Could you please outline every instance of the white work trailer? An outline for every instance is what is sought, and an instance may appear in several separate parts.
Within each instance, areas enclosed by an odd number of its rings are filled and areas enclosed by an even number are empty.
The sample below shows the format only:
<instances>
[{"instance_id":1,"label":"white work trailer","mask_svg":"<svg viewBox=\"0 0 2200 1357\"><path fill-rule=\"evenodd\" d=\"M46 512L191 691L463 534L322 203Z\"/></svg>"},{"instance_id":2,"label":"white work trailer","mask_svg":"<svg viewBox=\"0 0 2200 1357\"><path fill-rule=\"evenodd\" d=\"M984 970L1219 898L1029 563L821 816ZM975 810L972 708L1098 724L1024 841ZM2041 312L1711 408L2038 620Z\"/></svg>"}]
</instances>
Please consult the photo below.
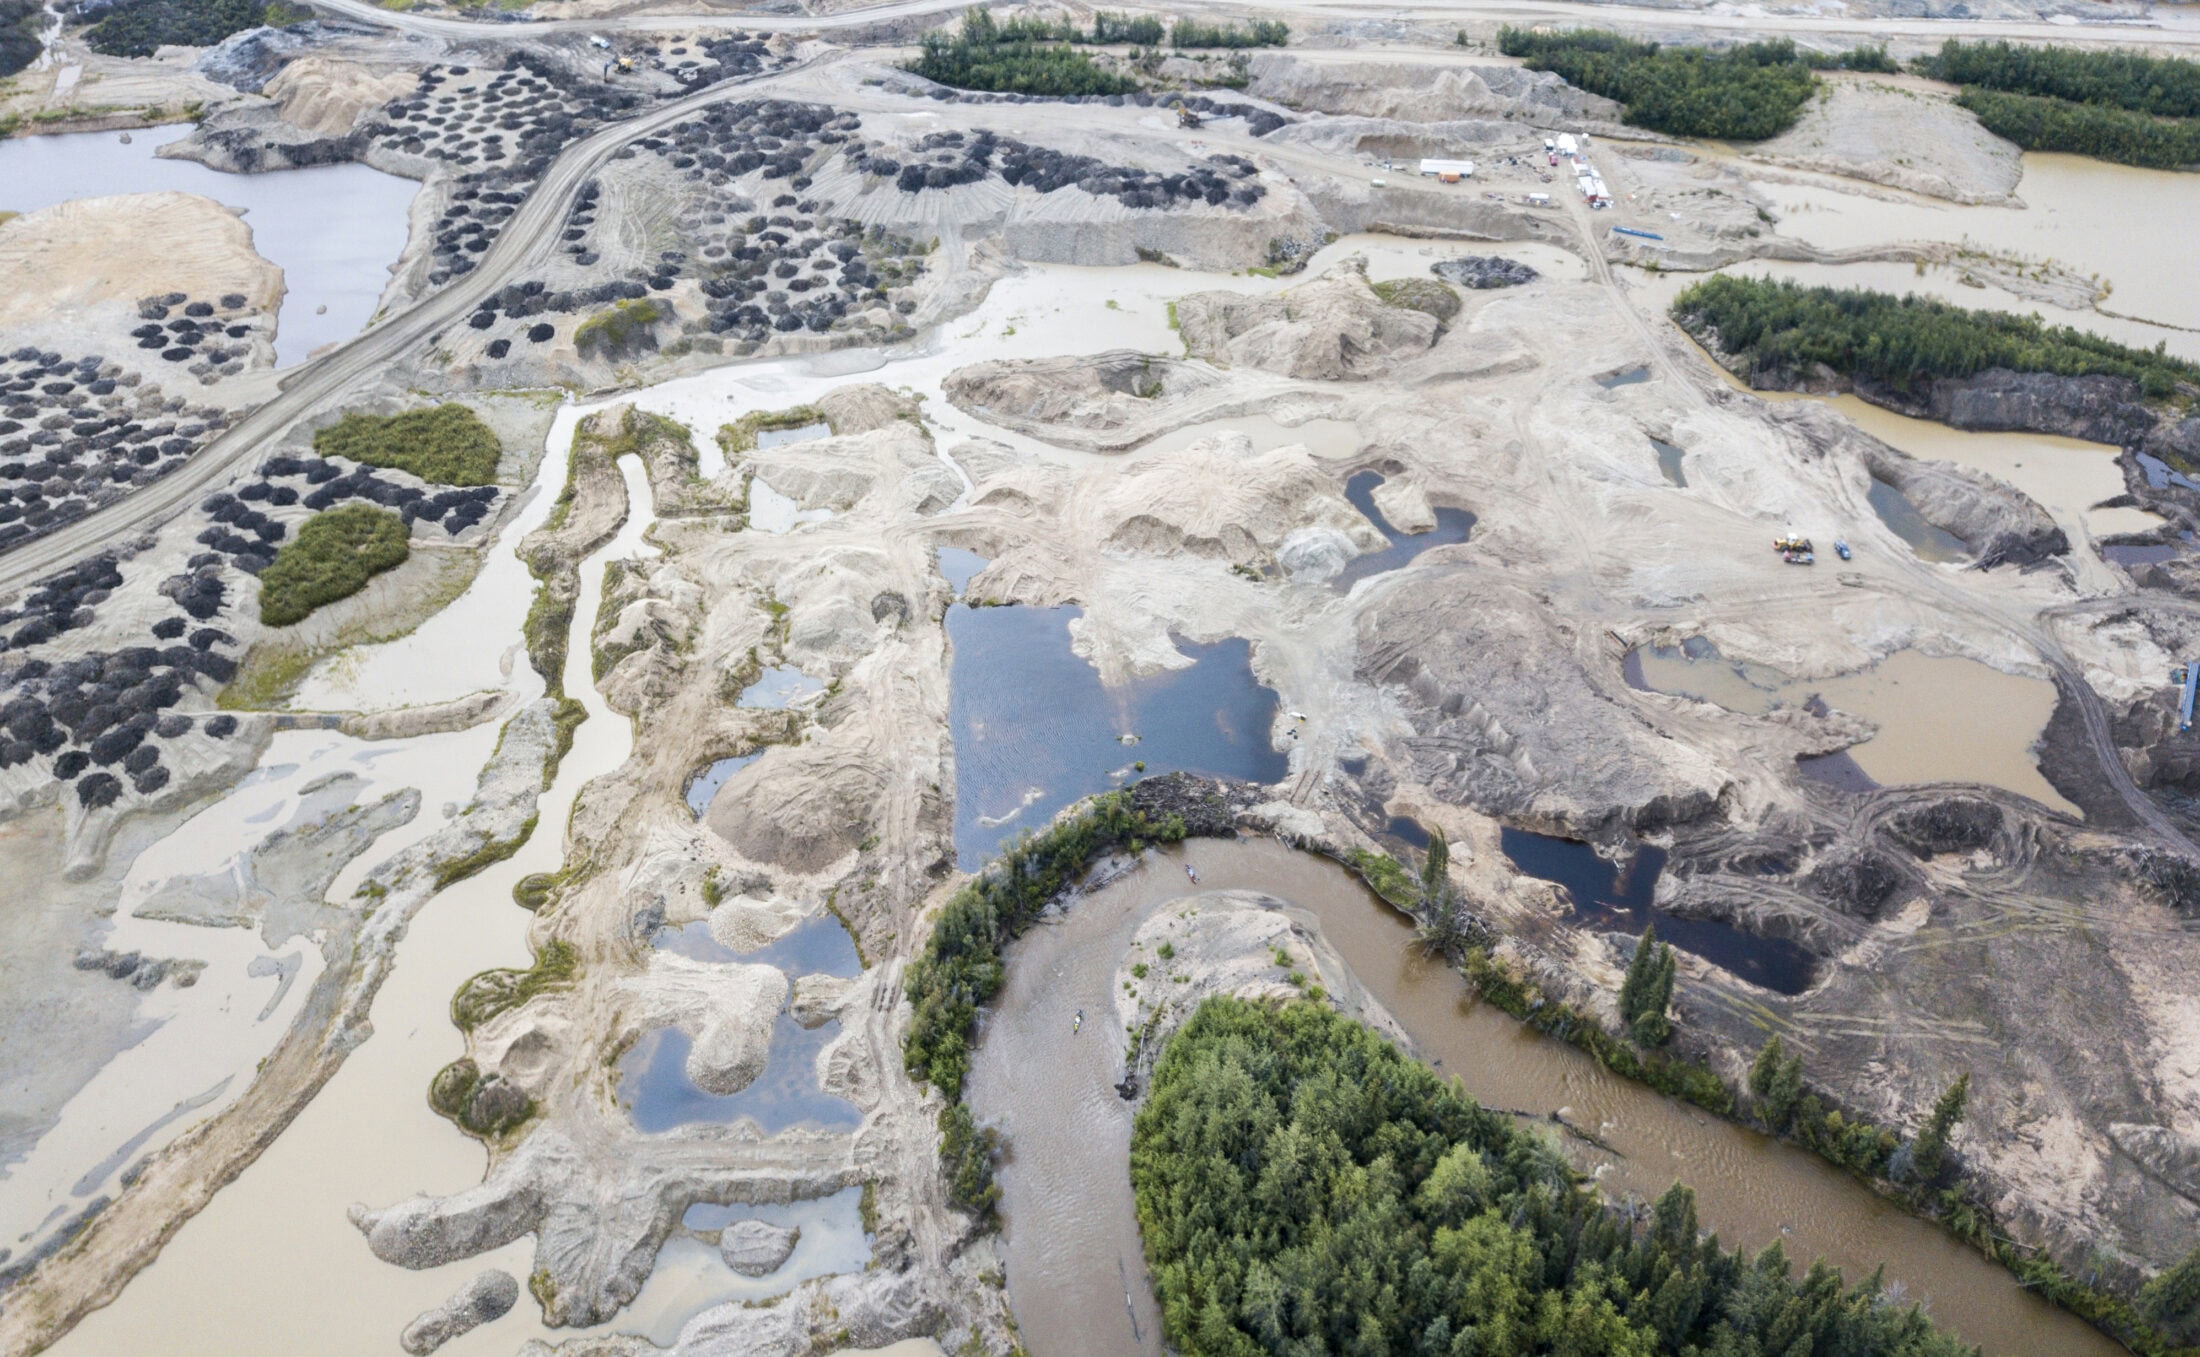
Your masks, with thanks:
<instances>
[{"instance_id":1,"label":"white work trailer","mask_svg":"<svg viewBox=\"0 0 2200 1357\"><path fill-rule=\"evenodd\" d=\"M1474 161L1466 160L1424 158L1419 161L1419 173L1425 177L1449 177L1460 179L1471 177L1475 169Z\"/></svg>"}]
</instances>

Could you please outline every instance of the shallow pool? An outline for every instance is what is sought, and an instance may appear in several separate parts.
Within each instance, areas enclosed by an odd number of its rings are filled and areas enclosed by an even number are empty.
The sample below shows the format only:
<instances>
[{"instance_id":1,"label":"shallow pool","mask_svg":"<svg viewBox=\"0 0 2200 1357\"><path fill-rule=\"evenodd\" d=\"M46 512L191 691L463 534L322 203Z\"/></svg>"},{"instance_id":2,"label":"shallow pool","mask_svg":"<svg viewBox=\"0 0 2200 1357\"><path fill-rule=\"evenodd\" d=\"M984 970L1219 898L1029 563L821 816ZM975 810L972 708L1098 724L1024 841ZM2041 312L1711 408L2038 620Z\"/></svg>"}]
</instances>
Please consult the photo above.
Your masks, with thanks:
<instances>
[{"instance_id":1,"label":"shallow pool","mask_svg":"<svg viewBox=\"0 0 2200 1357\"><path fill-rule=\"evenodd\" d=\"M823 691L826 686L824 682L809 676L793 666L778 666L763 670L757 680L742 690L736 701L736 707L758 709L782 709L801 697Z\"/></svg>"},{"instance_id":2,"label":"shallow pool","mask_svg":"<svg viewBox=\"0 0 2200 1357\"><path fill-rule=\"evenodd\" d=\"M848 1100L823 1092L818 1083L818 1058L840 1029L837 1020L806 1030L783 1011L776 1020L766 1067L753 1083L731 1095L713 1095L696 1086L683 1068L693 1043L687 1033L671 1026L644 1033L617 1063L618 1097L640 1132L658 1134L691 1124L729 1124L741 1119L753 1120L764 1135L773 1135L797 1125L832 1130L852 1130L861 1124L862 1113Z\"/></svg>"},{"instance_id":3,"label":"shallow pool","mask_svg":"<svg viewBox=\"0 0 2200 1357\"><path fill-rule=\"evenodd\" d=\"M1815 957L1793 942L1759 937L1723 922L1673 916L1651 904L1667 854L1651 844L1639 847L1624 869L1604 859L1587 843L1506 827L1501 830L1501 847L1510 861L1523 872L1565 887L1578 920L1586 925L1638 934L1653 922L1661 939L1752 983L1783 994L1799 994L1810 986Z\"/></svg>"},{"instance_id":4,"label":"shallow pool","mask_svg":"<svg viewBox=\"0 0 2200 1357\"><path fill-rule=\"evenodd\" d=\"M741 769L762 756L760 752L716 760L695 774L686 785L684 795L688 807L698 819L706 812L711 801L725 782Z\"/></svg>"},{"instance_id":5,"label":"shallow pool","mask_svg":"<svg viewBox=\"0 0 2200 1357\"><path fill-rule=\"evenodd\" d=\"M194 193L242 210L258 253L283 269L286 292L280 307L275 347L278 366L291 366L325 345L349 339L367 326L408 239L410 206L419 185L360 164L326 166L253 175L224 174L191 161L157 158L156 149L190 135L189 124L132 131L129 145L110 132L15 138L0 142L0 209L24 213L74 199L165 191Z\"/></svg>"},{"instance_id":6,"label":"shallow pool","mask_svg":"<svg viewBox=\"0 0 2200 1357\"><path fill-rule=\"evenodd\" d=\"M950 588L953 598L961 598L971 580L990 563L988 559L968 550L944 545L937 550L937 567Z\"/></svg>"},{"instance_id":7,"label":"shallow pool","mask_svg":"<svg viewBox=\"0 0 2200 1357\"><path fill-rule=\"evenodd\" d=\"M955 838L959 864L972 871L1001 844L1027 828L1041 828L1061 806L1139 776L1181 770L1269 783L1285 777L1289 760L1269 745L1278 702L1251 672L1249 641L1233 638L1206 645L1179 644L1194 664L1111 688L1071 648L1069 622L1081 614L1076 607L956 607L949 608L946 622L952 653L950 716L957 766Z\"/></svg>"},{"instance_id":8,"label":"shallow pool","mask_svg":"<svg viewBox=\"0 0 2200 1357\"><path fill-rule=\"evenodd\" d=\"M718 942L703 919L678 928L667 926L659 929L651 940L654 947L704 962L765 964L779 969L791 977L813 974L849 977L859 976L863 967L853 939L837 916L825 914L809 918L764 947L748 952L738 952Z\"/></svg>"}]
</instances>

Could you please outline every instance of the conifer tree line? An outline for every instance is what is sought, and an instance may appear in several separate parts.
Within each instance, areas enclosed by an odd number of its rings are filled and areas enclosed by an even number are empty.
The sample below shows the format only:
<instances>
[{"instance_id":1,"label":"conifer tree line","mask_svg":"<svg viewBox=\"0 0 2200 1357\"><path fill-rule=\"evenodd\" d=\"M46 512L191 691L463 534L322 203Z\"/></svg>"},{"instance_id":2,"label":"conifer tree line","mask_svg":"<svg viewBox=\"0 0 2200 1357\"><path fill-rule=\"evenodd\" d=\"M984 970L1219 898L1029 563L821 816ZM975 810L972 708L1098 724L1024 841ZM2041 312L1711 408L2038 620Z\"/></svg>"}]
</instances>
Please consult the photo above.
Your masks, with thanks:
<instances>
[{"instance_id":1,"label":"conifer tree line","mask_svg":"<svg viewBox=\"0 0 2200 1357\"><path fill-rule=\"evenodd\" d=\"M1676 135L1747 141L1768 139L1788 129L1818 87L1815 69L1894 70L1885 48L1860 48L1841 54L1805 53L1785 39L1720 47L1670 47L1595 29L1542 33L1508 26L1500 30L1499 47L1504 54L1523 59L1528 68L1552 72L1574 86L1624 104L1626 123Z\"/></svg>"},{"instance_id":2,"label":"conifer tree line","mask_svg":"<svg viewBox=\"0 0 2200 1357\"><path fill-rule=\"evenodd\" d=\"M1619 995L1620 1017L1638 1044L1648 1047L1663 1045L1672 1034L1668 1012L1677 973L1677 961L1672 947L1657 940L1654 923L1648 926L1636 946Z\"/></svg>"},{"instance_id":3,"label":"conifer tree line","mask_svg":"<svg viewBox=\"0 0 2200 1357\"><path fill-rule=\"evenodd\" d=\"M1822 364L1840 375L1871 380L1907 393L1940 378L1960 379L1995 368L2067 376L2106 375L2131 379L2150 400L2188 399L2200 385L2200 366L2169 356L2163 348L2133 349L2071 327L2046 325L2036 317L1967 309L1929 298L1717 274L1687 288L1674 299L1670 315L1695 338L1741 364L1747 376L1782 385Z\"/></svg>"},{"instance_id":4,"label":"conifer tree line","mask_svg":"<svg viewBox=\"0 0 2200 1357\"><path fill-rule=\"evenodd\" d=\"M2027 150L2067 152L2145 168L2174 169L2200 165L2200 62L2119 51L2017 45L2003 41L1966 43L1950 39L1940 50L1913 63L1918 73L1964 87L1956 102L1973 112L1987 129Z\"/></svg>"},{"instance_id":5,"label":"conifer tree line","mask_svg":"<svg viewBox=\"0 0 2200 1357\"><path fill-rule=\"evenodd\" d=\"M996 20L986 9L969 11L956 31L937 30L924 36L919 55L905 68L937 83L960 89L1060 97L1130 93L1140 88L1138 81L1113 72L1076 47L1113 44L1159 47L1163 42L1180 49L1283 46L1288 39L1288 25L1272 20L1242 25L1214 25L1185 20L1166 28L1158 18L1098 12L1089 30L1067 22L1024 17Z\"/></svg>"},{"instance_id":6,"label":"conifer tree line","mask_svg":"<svg viewBox=\"0 0 2200 1357\"><path fill-rule=\"evenodd\" d=\"M1313 1001L1277 1007L1218 997L1203 1004L1165 1047L1133 1132L1130 1180L1168 1341L1188 1357L1343 1354L1415 1357L1575 1354L1585 1357L1808 1357L1812 1354L1943 1357L1974 1351L1886 1297L1876 1276L1853 1288L1820 1263L1798 1276L1778 1243L1748 1258L1701 1232L1691 1191L1676 1183L1639 1223L1605 1206L1547 1142L1478 1104L1359 1024Z\"/></svg>"}]
</instances>

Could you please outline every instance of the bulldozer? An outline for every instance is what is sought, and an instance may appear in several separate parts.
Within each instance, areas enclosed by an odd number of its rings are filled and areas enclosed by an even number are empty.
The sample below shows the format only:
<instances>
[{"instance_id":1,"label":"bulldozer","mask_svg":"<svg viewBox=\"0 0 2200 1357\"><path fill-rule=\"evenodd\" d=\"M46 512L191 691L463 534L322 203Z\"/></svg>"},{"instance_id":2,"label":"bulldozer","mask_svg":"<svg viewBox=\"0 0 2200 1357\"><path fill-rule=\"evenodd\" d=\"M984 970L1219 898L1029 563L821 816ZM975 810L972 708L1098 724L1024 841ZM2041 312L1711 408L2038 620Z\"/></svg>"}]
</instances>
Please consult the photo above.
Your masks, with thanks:
<instances>
[{"instance_id":1,"label":"bulldozer","mask_svg":"<svg viewBox=\"0 0 2200 1357\"><path fill-rule=\"evenodd\" d=\"M1177 119L1179 127L1185 129L1197 129L1203 127L1203 120L1199 113L1186 106L1179 105L1177 109Z\"/></svg>"}]
</instances>

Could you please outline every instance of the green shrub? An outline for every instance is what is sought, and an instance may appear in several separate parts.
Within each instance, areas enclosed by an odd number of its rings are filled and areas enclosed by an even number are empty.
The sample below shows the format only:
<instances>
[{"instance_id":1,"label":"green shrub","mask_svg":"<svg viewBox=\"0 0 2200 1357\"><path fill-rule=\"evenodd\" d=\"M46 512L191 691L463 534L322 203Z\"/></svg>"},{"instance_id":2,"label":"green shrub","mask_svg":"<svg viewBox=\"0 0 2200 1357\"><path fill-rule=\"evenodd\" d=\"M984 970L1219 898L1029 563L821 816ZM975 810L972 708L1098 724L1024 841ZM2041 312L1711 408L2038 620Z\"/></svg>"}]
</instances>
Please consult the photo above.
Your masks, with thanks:
<instances>
[{"instance_id":1,"label":"green shrub","mask_svg":"<svg viewBox=\"0 0 2200 1357\"><path fill-rule=\"evenodd\" d=\"M409 530L397 515L372 505L350 504L327 509L306 522L261 574L260 617L267 626L285 626L305 618L318 607L358 593L373 576L402 564L409 556Z\"/></svg>"},{"instance_id":2,"label":"green shrub","mask_svg":"<svg viewBox=\"0 0 2200 1357\"><path fill-rule=\"evenodd\" d=\"M405 471L425 481L456 486L480 486L493 484L502 450L496 437L470 407L454 402L388 416L352 413L314 435L314 448L321 456L339 456L368 465Z\"/></svg>"},{"instance_id":3,"label":"green shrub","mask_svg":"<svg viewBox=\"0 0 2200 1357\"><path fill-rule=\"evenodd\" d=\"M2035 317L1966 309L1933 299L1720 274L1689 287L1672 302L1671 316L1698 341L1743 362L1748 374L1782 384L1820 364L1848 377L1872 379L1904 392L1933 379L1967 377L1992 368L2070 376L2106 375L2133 379L2152 400L2176 395L2180 384L2200 383L2200 367L2157 350L2133 349L2068 326L2048 326Z\"/></svg>"},{"instance_id":4,"label":"green shrub","mask_svg":"<svg viewBox=\"0 0 2200 1357\"><path fill-rule=\"evenodd\" d=\"M656 304L647 298L621 300L605 311L582 323L574 332L575 350L584 357L599 355L613 357L627 354L648 335L649 328L663 318Z\"/></svg>"},{"instance_id":5,"label":"green shrub","mask_svg":"<svg viewBox=\"0 0 2200 1357\"><path fill-rule=\"evenodd\" d=\"M2163 1271L2145 1285L2139 1293L2139 1305L2142 1312L2157 1324L2170 1342L2191 1346L2200 1346L2200 1246L2196 1246L2181 1262Z\"/></svg>"},{"instance_id":6,"label":"green shrub","mask_svg":"<svg viewBox=\"0 0 2200 1357\"><path fill-rule=\"evenodd\" d=\"M1878 1357L1956 1357L1971 1350L1881 1294L1876 1276L1854 1291L1821 1264L1797 1280L1778 1244L1750 1260L1699 1231L1692 1192L1676 1183L1640 1224L1600 1204L1545 1141L1473 1100L1359 1024L1313 1001L1272 1007L1220 996L1206 1001L1164 1047L1133 1129L1130 1173L1143 1242L1169 1344L1190 1354L1325 1353L1446 1354L1874 1353Z\"/></svg>"},{"instance_id":7,"label":"green shrub","mask_svg":"<svg viewBox=\"0 0 2200 1357\"><path fill-rule=\"evenodd\" d=\"M1840 53L1801 52L1801 59L1814 70L1830 70L1835 69L1861 72L1895 74L1900 72L1900 66L1889 54L1884 46L1872 47L1857 47Z\"/></svg>"},{"instance_id":8,"label":"green shrub","mask_svg":"<svg viewBox=\"0 0 2200 1357\"><path fill-rule=\"evenodd\" d=\"M561 940L551 939L536 954L534 965L527 970L495 969L478 973L465 982L454 995L450 1007L452 1021L461 1031L468 1031L500 1013L522 1005L537 994L569 982L578 974L578 955L571 946Z\"/></svg>"},{"instance_id":9,"label":"green shrub","mask_svg":"<svg viewBox=\"0 0 2200 1357\"><path fill-rule=\"evenodd\" d=\"M540 818L531 815L511 837L503 839L490 838L470 853L438 864L435 873L435 887L439 890L475 875L493 865L510 858L528 841Z\"/></svg>"},{"instance_id":10,"label":"green shrub","mask_svg":"<svg viewBox=\"0 0 2200 1357\"><path fill-rule=\"evenodd\" d=\"M462 1057L441 1069L431 1082L429 1100L432 1108L470 1133L489 1139L500 1137L528 1121L537 1109L533 1100L495 1074L484 1077L473 1059Z\"/></svg>"},{"instance_id":11,"label":"green shrub","mask_svg":"<svg viewBox=\"0 0 2200 1357\"><path fill-rule=\"evenodd\" d=\"M830 429L830 422L823 410L813 405L801 405L778 411L753 411L728 424L721 426L716 436L716 441L729 460L754 451L759 432L798 429L817 424L826 424Z\"/></svg>"},{"instance_id":12,"label":"green shrub","mask_svg":"<svg viewBox=\"0 0 2200 1357\"><path fill-rule=\"evenodd\" d=\"M943 1108L936 1123L941 1137L941 1157L950 1202L982 1220L992 1219L1001 1190L994 1180L992 1161L998 1147L998 1134L990 1128L979 1128L966 1105L958 1101Z\"/></svg>"},{"instance_id":13,"label":"green shrub","mask_svg":"<svg viewBox=\"0 0 2200 1357\"><path fill-rule=\"evenodd\" d=\"M1414 876L1403 864L1384 854L1356 848L1347 855L1346 864L1373 890L1391 905L1410 912L1421 902L1421 890Z\"/></svg>"},{"instance_id":14,"label":"green shrub","mask_svg":"<svg viewBox=\"0 0 2200 1357\"><path fill-rule=\"evenodd\" d=\"M1134 17L1119 13L1101 11L1094 14L1092 29L1082 29L1066 20L1050 21L1034 17L1017 17L993 21L993 40L1002 43L1055 43L1156 46L1164 40L1167 30L1160 19L1148 16Z\"/></svg>"},{"instance_id":15,"label":"green shrub","mask_svg":"<svg viewBox=\"0 0 2200 1357\"><path fill-rule=\"evenodd\" d=\"M1457 294L1445 283L1425 278L1407 278L1374 282L1371 288L1383 302L1392 306L1420 311L1446 323L1459 313L1461 304Z\"/></svg>"},{"instance_id":16,"label":"green shrub","mask_svg":"<svg viewBox=\"0 0 2200 1357\"><path fill-rule=\"evenodd\" d=\"M1790 41L1756 42L1724 48L1670 48L1592 29L1542 34L1507 26L1500 31L1499 49L1533 69L1553 72L1572 85L1624 104L1626 122L1677 135L1749 141L1764 140L1790 128L1818 85L1814 73Z\"/></svg>"}]
</instances>

